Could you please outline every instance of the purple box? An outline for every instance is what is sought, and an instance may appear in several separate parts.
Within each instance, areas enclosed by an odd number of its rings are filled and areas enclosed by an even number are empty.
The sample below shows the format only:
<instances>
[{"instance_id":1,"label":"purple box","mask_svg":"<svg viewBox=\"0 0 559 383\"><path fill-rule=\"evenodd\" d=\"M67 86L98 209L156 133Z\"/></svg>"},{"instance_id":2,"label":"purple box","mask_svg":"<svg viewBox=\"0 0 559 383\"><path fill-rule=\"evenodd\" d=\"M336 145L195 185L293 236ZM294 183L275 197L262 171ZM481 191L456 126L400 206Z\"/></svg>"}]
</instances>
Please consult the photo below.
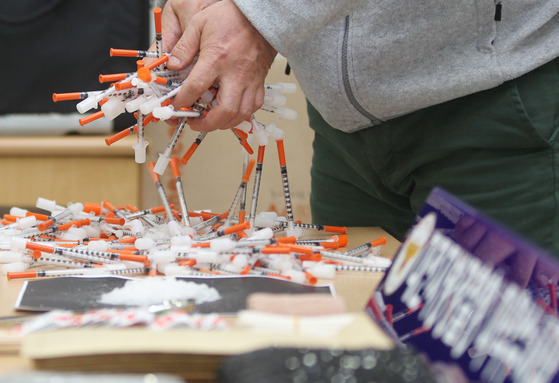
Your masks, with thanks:
<instances>
[{"instance_id":1,"label":"purple box","mask_svg":"<svg viewBox=\"0 0 559 383\"><path fill-rule=\"evenodd\" d=\"M557 283L559 276L559 263L548 253L501 226L441 189L434 189L428 197L416 223L409 232L395 256L393 263L365 309L378 324L401 345L411 345L428 356L430 360L459 366L468 380L483 382L559 382L559 318L557 314Z\"/></svg>"}]
</instances>

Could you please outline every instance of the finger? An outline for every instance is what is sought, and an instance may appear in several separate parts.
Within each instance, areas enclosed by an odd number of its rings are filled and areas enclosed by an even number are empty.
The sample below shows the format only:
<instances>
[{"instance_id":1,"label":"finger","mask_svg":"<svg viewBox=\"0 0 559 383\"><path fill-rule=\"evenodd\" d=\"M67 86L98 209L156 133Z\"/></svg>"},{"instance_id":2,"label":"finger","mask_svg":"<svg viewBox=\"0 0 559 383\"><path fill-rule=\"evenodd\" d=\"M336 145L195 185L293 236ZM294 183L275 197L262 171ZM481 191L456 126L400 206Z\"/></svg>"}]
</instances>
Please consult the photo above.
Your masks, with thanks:
<instances>
[{"instance_id":1,"label":"finger","mask_svg":"<svg viewBox=\"0 0 559 383\"><path fill-rule=\"evenodd\" d=\"M203 22L200 18L195 16L180 38L174 46L172 50L170 59L167 65L170 70L180 70L186 68L193 60L200 50L201 35L203 28Z\"/></svg>"},{"instance_id":2,"label":"finger","mask_svg":"<svg viewBox=\"0 0 559 383\"><path fill-rule=\"evenodd\" d=\"M166 5L162 13L162 43L164 52L170 52L177 43L182 35L183 31L185 30L186 26L178 15L174 12L172 7L170 5ZM155 43L151 45L155 48Z\"/></svg>"},{"instance_id":3,"label":"finger","mask_svg":"<svg viewBox=\"0 0 559 383\"><path fill-rule=\"evenodd\" d=\"M216 79L215 68L213 65L207 63L207 61L201 56L197 61L175 97L174 96L172 104L176 110L182 107L191 107L196 101L206 90L212 86Z\"/></svg>"},{"instance_id":4,"label":"finger","mask_svg":"<svg viewBox=\"0 0 559 383\"><path fill-rule=\"evenodd\" d=\"M240 104L243 92L243 90L240 85L232 84L223 84L220 88L216 98L217 103L208 113L205 118L193 124L192 128L197 130L210 131L218 129L228 129L237 125L232 124L239 112Z\"/></svg>"},{"instance_id":5,"label":"finger","mask_svg":"<svg viewBox=\"0 0 559 383\"><path fill-rule=\"evenodd\" d=\"M239 97L240 100L237 112L231 119L224 128L229 129L236 127L244 121L248 120L262 105L264 100L264 86L259 83L251 82L247 80L243 84L245 87L242 93Z\"/></svg>"},{"instance_id":6,"label":"finger","mask_svg":"<svg viewBox=\"0 0 559 383\"><path fill-rule=\"evenodd\" d=\"M248 89L243 92L241 98L238 112L231 120L226 128L233 128L237 126L243 122L247 120L260 108L262 104L257 101L259 98L258 91L254 89L248 90Z\"/></svg>"}]
</instances>

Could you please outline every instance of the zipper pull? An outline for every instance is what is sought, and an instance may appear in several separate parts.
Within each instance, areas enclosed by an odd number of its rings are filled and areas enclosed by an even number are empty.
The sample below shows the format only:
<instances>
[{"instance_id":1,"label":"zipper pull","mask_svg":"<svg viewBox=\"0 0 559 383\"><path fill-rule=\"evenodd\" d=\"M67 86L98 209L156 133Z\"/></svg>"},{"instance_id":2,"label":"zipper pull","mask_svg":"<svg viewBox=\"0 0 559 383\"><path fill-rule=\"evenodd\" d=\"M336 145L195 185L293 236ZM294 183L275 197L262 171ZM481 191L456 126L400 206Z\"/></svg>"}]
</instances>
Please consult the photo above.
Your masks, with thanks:
<instances>
[{"instance_id":1,"label":"zipper pull","mask_svg":"<svg viewBox=\"0 0 559 383\"><path fill-rule=\"evenodd\" d=\"M502 5L500 0L495 6L495 11L494 20L497 21L501 21L502 11Z\"/></svg>"}]
</instances>

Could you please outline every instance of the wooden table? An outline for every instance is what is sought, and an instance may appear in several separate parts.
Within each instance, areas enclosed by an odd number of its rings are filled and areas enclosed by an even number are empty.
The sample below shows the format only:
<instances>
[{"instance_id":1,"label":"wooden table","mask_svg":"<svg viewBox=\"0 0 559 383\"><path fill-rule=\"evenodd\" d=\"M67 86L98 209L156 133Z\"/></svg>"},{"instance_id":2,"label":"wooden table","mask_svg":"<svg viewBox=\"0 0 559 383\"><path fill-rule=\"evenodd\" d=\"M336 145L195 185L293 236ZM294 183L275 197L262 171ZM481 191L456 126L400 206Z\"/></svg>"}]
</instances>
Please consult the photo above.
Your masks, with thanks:
<instances>
[{"instance_id":1,"label":"wooden table","mask_svg":"<svg viewBox=\"0 0 559 383\"><path fill-rule=\"evenodd\" d=\"M140 205L141 175L141 167L134 162L134 151L131 146L136 142L135 137L127 137L108 147L102 136L24 137L0 137L0 179L4 180L0 193L0 206L4 208L15 206L26 208L34 208L38 197L54 200L63 205L72 202L88 202L99 203L106 199L116 205L130 203L128 204ZM80 201L72 200L79 195Z\"/></svg>"},{"instance_id":2,"label":"wooden table","mask_svg":"<svg viewBox=\"0 0 559 383\"><path fill-rule=\"evenodd\" d=\"M333 283L336 294L345 299L348 311L356 313L360 322L346 334L336 338L320 340L317 344L310 338L309 343L303 338L295 340L298 345L333 346L343 346L344 342L354 348L375 345L380 349L391 347L391 341L362 313L366 302L382 278L383 273L339 272ZM112 342L121 349L131 351L125 347L145 347L150 337L155 336L147 329L102 330L98 331L78 329L64 333L69 342L77 337L83 336L92 345L97 342L96 346L103 347L103 342ZM179 353L190 354L190 358L196 357L191 351L199 346L201 354L210 355L216 352L216 335L193 330L184 330L176 333L165 332L151 340L152 344L147 346L155 349L166 346L165 340L180 339L174 343L181 343ZM233 329L226 333L217 335L220 343L218 349L227 351L223 354L234 354L236 350L243 352L252 346L243 340L253 339L254 345L282 345L286 336L269 334L262 338L249 332ZM388 242L382 249L382 255L392 259L400 243L379 228L348 228L349 242L346 249L358 246L383 236L387 237ZM8 326L0 322L0 374L30 371L41 365L18 355L18 347L2 349L2 333ZM14 311L14 303L24 282L20 280L9 280L4 277L0 280L0 317L21 314ZM44 337L24 339L24 346L41 348L40 344L48 344L62 334L55 331L50 334L52 338ZM200 376L184 376L191 381L211 381L207 374ZM78 358L74 363L79 363L74 367L79 371L82 360ZM81 370L85 371L91 368L83 364ZM139 338L144 338L141 344L136 344ZM218 363L220 359L212 359L212 363ZM41 354L40 350L35 349L37 355ZM146 372L140 368L139 372Z\"/></svg>"}]
</instances>

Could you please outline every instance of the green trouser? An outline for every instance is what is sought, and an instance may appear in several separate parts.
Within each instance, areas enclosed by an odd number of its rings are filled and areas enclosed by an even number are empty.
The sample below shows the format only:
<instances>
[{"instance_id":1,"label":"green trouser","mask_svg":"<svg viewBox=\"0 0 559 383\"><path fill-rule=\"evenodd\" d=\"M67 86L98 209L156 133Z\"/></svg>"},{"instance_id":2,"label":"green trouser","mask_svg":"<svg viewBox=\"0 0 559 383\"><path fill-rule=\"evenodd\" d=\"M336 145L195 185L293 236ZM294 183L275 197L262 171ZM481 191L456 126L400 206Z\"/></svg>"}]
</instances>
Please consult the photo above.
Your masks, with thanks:
<instances>
[{"instance_id":1,"label":"green trouser","mask_svg":"<svg viewBox=\"0 0 559 383\"><path fill-rule=\"evenodd\" d=\"M308 105L310 124L315 131L313 147L311 206L313 223L346 226L379 226L400 240L410 227L432 188L436 186L441 187L513 231L559 255L558 199L559 195L559 143L557 139L559 120L559 58L528 74L492 89L424 109L354 133L344 133L329 126L312 106Z\"/></svg>"}]
</instances>

